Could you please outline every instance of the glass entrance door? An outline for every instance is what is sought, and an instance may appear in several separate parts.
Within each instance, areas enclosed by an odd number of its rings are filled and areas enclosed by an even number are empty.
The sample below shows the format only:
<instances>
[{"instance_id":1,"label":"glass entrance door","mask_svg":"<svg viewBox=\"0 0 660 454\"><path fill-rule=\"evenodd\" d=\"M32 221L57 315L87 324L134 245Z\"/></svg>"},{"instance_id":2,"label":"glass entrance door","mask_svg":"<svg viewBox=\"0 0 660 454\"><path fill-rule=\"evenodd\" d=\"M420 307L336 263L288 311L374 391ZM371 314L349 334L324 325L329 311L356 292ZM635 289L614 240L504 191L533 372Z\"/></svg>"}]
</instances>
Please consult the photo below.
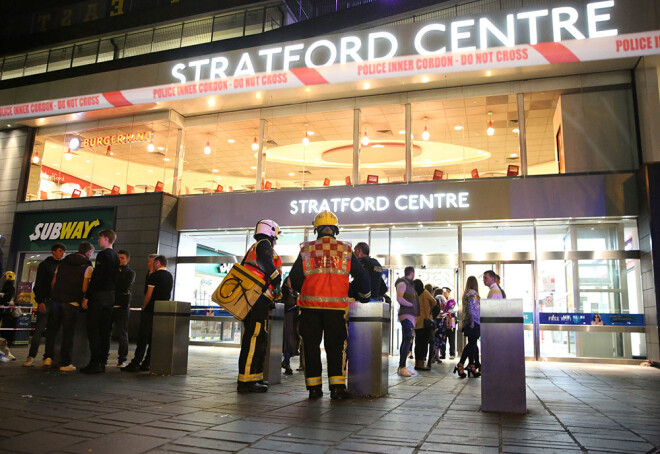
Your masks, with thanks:
<instances>
[{"instance_id":1,"label":"glass entrance door","mask_svg":"<svg viewBox=\"0 0 660 454\"><path fill-rule=\"evenodd\" d=\"M534 334L532 322L535 309L534 303L535 299L534 276L534 263L530 261L517 262L490 261L492 262L476 262L464 263L464 269L463 280L466 281L468 276L475 276L479 284L479 294L482 299L486 299L490 289L483 284L483 273L488 270L492 270L501 277L501 287L505 291L507 299L522 299L525 320L529 328L525 330L525 356L530 357L535 357L535 349ZM465 283L462 283L461 294L456 297L461 298Z\"/></svg>"}]
</instances>

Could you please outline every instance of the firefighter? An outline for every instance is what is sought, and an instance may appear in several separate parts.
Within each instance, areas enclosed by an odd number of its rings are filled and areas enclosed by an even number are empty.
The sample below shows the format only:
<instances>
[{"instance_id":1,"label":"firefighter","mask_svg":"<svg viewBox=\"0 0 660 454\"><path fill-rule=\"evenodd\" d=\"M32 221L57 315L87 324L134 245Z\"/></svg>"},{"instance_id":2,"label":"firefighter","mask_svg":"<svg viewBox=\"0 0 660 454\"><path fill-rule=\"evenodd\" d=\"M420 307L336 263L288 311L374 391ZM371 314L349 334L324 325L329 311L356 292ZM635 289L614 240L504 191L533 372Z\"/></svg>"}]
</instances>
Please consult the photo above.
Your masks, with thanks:
<instances>
[{"instance_id":1,"label":"firefighter","mask_svg":"<svg viewBox=\"0 0 660 454\"><path fill-rule=\"evenodd\" d=\"M273 248L280 232L279 225L270 219L261 220L256 224L254 236L255 242L248 250L243 264L256 275L267 281L267 287L263 294L259 297L252 308L243 321L243 333L239 358L239 370L237 392L242 393L260 393L268 391L268 385L263 382L263 369L268 341L266 322L275 297L278 293L282 278L281 260Z\"/></svg>"},{"instance_id":2,"label":"firefighter","mask_svg":"<svg viewBox=\"0 0 660 454\"><path fill-rule=\"evenodd\" d=\"M323 337L327 358L327 369L331 399L343 399L351 397L346 388L346 361L347 319L350 299L348 295L350 274L357 283L357 296L361 302L368 302L370 297L370 284L369 277L354 254L350 243L338 240L334 237L339 233L338 220L335 214L329 211L322 211L314 218L313 225L317 240L300 243L300 253L291 270L290 276L293 289L299 292L298 305L301 310L299 320L299 328L303 341L305 360L305 377L310 399L317 399L323 396L322 388L320 344Z\"/></svg>"}]
</instances>

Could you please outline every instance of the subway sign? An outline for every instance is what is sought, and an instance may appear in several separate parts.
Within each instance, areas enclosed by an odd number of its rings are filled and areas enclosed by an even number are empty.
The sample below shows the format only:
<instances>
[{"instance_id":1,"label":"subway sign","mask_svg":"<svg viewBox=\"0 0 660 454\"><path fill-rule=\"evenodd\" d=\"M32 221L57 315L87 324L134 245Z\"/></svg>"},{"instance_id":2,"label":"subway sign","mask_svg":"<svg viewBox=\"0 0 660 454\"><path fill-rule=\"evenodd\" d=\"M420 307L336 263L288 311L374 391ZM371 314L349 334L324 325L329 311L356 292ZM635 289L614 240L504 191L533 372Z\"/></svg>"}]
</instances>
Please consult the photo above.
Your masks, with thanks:
<instances>
[{"instance_id":1,"label":"subway sign","mask_svg":"<svg viewBox=\"0 0 660 454\"><path fill-rule=\"evenodd\" d=\"M13 236L17 242L16 248L20 251L49 251L53 243L63 243L70 250L77 250L78 244L82 241L88 241L98 248L98 232L107 229L115 229L115 212L114 208L83 210L34 212L26 213L17 213Z\"/></svg>"}]
</instances>

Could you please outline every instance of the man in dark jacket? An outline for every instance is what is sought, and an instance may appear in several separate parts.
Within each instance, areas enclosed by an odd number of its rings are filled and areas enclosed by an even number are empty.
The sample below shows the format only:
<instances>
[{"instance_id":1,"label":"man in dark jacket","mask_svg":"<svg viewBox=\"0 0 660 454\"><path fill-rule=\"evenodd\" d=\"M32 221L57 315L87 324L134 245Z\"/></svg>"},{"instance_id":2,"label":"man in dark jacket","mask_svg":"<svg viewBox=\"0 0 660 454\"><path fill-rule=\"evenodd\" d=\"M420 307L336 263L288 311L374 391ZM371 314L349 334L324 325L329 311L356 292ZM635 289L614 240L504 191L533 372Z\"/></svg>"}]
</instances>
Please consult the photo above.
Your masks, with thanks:
<instances>
[{"instance_id":1,"label":"man in dark jacket","mask_svg":"<svg viewBox=\"0 0 660 454\"><path fill-rule=\"evenodd\" d=\"M126 250L121 250L117 253L119 260L119 270L116 281L115 292L115 303L113 307L113 324L115 327L119 345L118 348L118 362L117 367L125 367L128 353L128 322L130 309L131 289L135 281L136 275L135 271L129 267L130 257L130 253Z\"/></svg>"},{"instance_id":2,"label":"man in dark jacket","mask_svg":"<svg viewBox=\"0 0 660 454\"><path fill-rule=\"evenodd\" d=\"M87 332L90 349L90 363L80 371L89 374L104 373L109 353L112 322L112 310L115 299L115 283L119 268L119 259L116 252L112 248L117 236L113 230L108 229L99 232L98 244L103 249L97 254L95 266L85 297L82 303L83 309L88 309L87 320Z\"/></svg>"},{"instance_id":3,"label":"man in dark jacket","mask_svg":"<svg viewBox=\"0 0 660 454\"><path fill-rule=\"evenodd\" d=\"M360 263L368 274L370 278L371 288L371 301L378 302L382 302L384 296L387 292L387 285L384 280L382 272L383 270L381 265L377 259L370 257L370 249L368 244L364 242L360 242L355 245L354 252ZM349 290L349 296L355 299L358 299L355 279L351 284Z\"/></svg>"},{"instance_id":4,"label":"man in dark jacket","mask_svg":"<svg viewBox=\"0 0 660 454\"><path fill-rule=\"evenodd\" d=\"M94 249L91 243L85 241L80 243L77 252L69 255L62 260L58 266L53 279L49 314L47 327L46 350L43 366L51 366L55 348L55 341L61 325L62 327L62 342L60 350L60 360L59 367L61 371L72 371L76 370L72 363L71 355L74 341L77 314L92 275L91 257Z\"/></svg>"},{"instance_id":5,"label":"man in dark jacket","mask_svg":"<svg viewBox=\"0 0 660 454\"><path fill-rule=\"evenodd\" d=\"M51 248L52 255L40 263L38 267L33 290L37 304L37 318L30 345L28 356L26 360L23 364L24 367L30 367L37 355L42 335L47 323L48 313L48 306L50 302L52 281L58 265L64 256L67 247L60 243L55 243ZM44 359L47 357L44 353Z\"/></svg>"}]
</instances>

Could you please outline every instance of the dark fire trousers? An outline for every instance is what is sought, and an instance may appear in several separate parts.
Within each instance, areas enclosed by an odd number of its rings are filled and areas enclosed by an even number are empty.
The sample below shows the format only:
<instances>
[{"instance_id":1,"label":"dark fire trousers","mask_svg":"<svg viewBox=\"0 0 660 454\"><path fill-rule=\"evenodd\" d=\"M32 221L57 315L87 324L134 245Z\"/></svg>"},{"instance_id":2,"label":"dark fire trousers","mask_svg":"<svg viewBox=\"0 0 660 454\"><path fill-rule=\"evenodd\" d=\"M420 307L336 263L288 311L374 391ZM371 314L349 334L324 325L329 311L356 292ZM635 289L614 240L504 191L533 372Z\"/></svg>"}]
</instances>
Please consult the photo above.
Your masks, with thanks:
<instances>
[{"instance_id":1,"label":"dark fire trousers","mask_svg":"<svg viewBox=\"0 0 660 454\"><path fill-rule=\"evenodd\" d=\"M267 320L270 308L270 301L262 295L255 303L252 309L243 320L243 332L241 342L241 348L239 356L239 367L238 382L244 383L257 382L263 379L263 370L268 342Z\"/></svg>"}]
</instances>

